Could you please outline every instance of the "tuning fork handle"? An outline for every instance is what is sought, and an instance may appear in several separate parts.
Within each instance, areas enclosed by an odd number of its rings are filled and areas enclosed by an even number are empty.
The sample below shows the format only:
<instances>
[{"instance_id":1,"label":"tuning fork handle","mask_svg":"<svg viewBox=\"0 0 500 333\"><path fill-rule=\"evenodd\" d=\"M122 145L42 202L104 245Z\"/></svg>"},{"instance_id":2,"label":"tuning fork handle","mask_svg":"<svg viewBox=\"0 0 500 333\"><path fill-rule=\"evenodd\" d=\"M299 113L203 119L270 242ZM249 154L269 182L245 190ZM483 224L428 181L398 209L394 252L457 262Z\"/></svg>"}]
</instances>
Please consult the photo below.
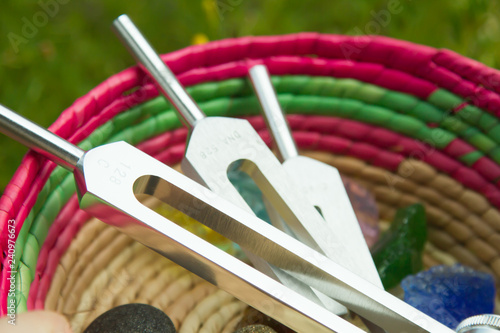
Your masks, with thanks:
<instances>
[{"instance_id":1,"label":"tuning fork handle","mask_svg":"<svg viewBox=\"0 0 500 333\"><path fill-rule=\"evenodd\" d=\"M113 23L113 29L117 35L135 59L151 77L161 92L172 104L177 111L184 125L192 129L198 120L205 118L205 115L179 82L176 77L166 64L161 59L151 45L141 33L128 16L124 14L118 17Z\"/></svg>"},{"instance_id":2,"label":"tuning fork handle","mask_svg":"<svg viewBox=\"0 0 500 333\"><path fill-rule=\"evenodd\" d=\"M78 162L84 154L83 150L49 131L19 115L2 105L0 105L0 131L23 144L44 155L67 169L72 170L75 168Z\"/></svg>"},{"instance_id":3,"label":"tuning fork handle","mask_svg":"<svg viewBox=\"0 0 500 333\"><path fill-rule=\"evenodd\" d=\"M281 162L283 162L291 158L299 156L298 150L289 126L286 120L285 115L277 100L275 91L273 86L266 66L262 65L254 65L249 71L251 82L255 90L265 116L265 120L267 124L276 145L278 156Z\"/></svg>"}]
</instances>

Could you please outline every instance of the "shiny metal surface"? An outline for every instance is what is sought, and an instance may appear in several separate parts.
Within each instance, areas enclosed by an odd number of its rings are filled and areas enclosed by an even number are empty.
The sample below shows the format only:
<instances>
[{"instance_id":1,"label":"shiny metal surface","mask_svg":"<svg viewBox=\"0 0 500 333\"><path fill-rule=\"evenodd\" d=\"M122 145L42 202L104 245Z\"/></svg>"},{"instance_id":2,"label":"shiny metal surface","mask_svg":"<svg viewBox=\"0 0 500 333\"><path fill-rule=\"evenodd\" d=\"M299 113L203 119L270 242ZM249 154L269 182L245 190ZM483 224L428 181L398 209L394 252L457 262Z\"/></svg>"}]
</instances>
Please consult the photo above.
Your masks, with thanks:
<instances>
[{"instance_id":1,"label":"shiny metal surface","mask_svg":"<svg viewBox=\"0 0 500 333\"><path fill-rule=\"evenodd\" d=\"M26 119L0 104L0 126L3 133L38 152L42 154L66 168L72 170L83 155L84 151L78 147L62 139L56 135Z\"/></svg>"},{"instance_id":2,"label":"shiny metal surface","mask_svg":"<svg viewBox=\"0 0 500 333\"><path fill-rule=\"evenodd\" d=\"M77 180L82 208L105 222L114 226L128 235L231 294L295 330L302 332L317 330L321 332L363 332L357 328L274 280L166 219L139 202L136 197L153 196L218 230L228 228L241 237L245 235L245 230L236 225L232 218L219 211L238 207L226 207L222 201L220 206L208 207L207 202L218 202L222 200L209 190L125 143L121 142L95 148L86 154L77 172ZM104 201L114 209L97 204ZM244 214L244 218L258 219L250 214Z\"/></svg>"},{"instance_id":3,"label":"shiny metal surface","mask_svg":"<svg viewBox=\"0 0 500 333\"><path fill-rule=\"evenodd\" d=\"M249 76L258 99L262 107L264 118L272 136L277 149L278 156L281 162L283 162L299 156L298 150L295 142L291 134L291 131L277 99L276 94L265 65L256 65L249 69Z\"/></svg>"},{"instance_id":4,"label":"shiny metal surface","mask_svg":"<svg viewBox=\"0 0 500 333\"><path fill-rule=\"evenodd\" d=\"M139 31L127 15L120 15L113 23L113 28L118 36L129 50L139 64L145 68L147 72L151 73L155 76L157 85L160 90L179 111L180 118L186 126L191 127L195 125L198 120L202 119L204 115L192 99L180 84L175 76L159 57L155 51Z\"/></svg>"},{"instance_id":5,"label":"shiny metal surface","mask_svg":"<svg viewBox=\"0 0 500 333\"><path fill-rule=\"evenodd\" d=\"M80 203L82 208L184 267L293 329L299 332L363 332L357 328L314 303L182 228L142 204L138 199L143 196L151 196L166 203L210 227L271 264L288 272L299 280L313 286L366 318L383 327L389 332L415 332L451 333L451 330L388 293L378 288L314 250L226 200L199 184L123 141L94 148L80 158L74 171ZM31 126L27 126L25 136L37 135L30 132ZM57 145L62 138L53 143Z\"/></svg>"},{"instance_id":6,"label":"shiny metal surface","mask_svg":"<svg viewBox=\"0 0 500 333\"><path fill-rule=\"evenodd\" d=\"M298 188L302 190L311 205L318 208L332 233L341 236L335 241L340 242L339 250L346 251L345 260L340 264L379 287L383 288L379 275L347 194L339 173L337 169L313 159L299 155L287 121L279 103L267 69L264 65L255 65L249 71L249 77L262 107L263 113L279 153L283 158L282 162L285 169L293 179ZM270 216L277 218L271 211Z\"/></svg>"},{"instance_id":7,"label":"shiny metal surface","mask_svg":"<svg viewBox=\"0 0 500 333\"><path fill-rule=\"evenodd\" d=\"M352 258L337 246L341 243L336 235L324 232L325 224L318 212L303 200L279 162L252 127L246 120L212 117L208 117L198 122L197 126L192 130L183 161L182 166L184 173L206 186L216 193L249 212L251 209L237 190L229 180L227 173L228 167L237 160L242 162L241 169L250 175L269 201L286 220L290 228L299 240L323 253L328 253L330 258L334 258L336 262L351 262ZM346 314L346 309L320 295L317 291L297 290L304 294L313 295L333 312L337 314ZM285 277L275 272L276 276L280 277L282 282L288 283ZM262 265L252 261L258 267L262 269ZM301 221L308 221L304 225Z\"/></svg>"},{"instance_id":8,"label":"shiny metal surface","mask_svg":"<svg viewBox=\"0 0 500 333\"><path fill-rule=\"evenodd\" d=\"M265 313L299 331L316 329L320 332L341 332L345 330L362 333L362 331L300 295L185 230L146 207L138 201L142 191L156 193L161 198L168 198L173 191L169 190L158 192L148 181L156 168L164 169L166 176L187 178L125 143L121 142L93 149L79 157L74 170L81 207L93 215L125 232L133 238L165 256ZM0 130L13 138L23 137L23 142L28 142L39 149L47 146L65 156L81 150L77 147L2 106L0 110ZM204 203L181 196L175 196L177 202L174 206L186 212L198 212L204 208ZM182 190L187 191L191 189L190 182L208 198L215 196L210 191L188 179L188 183ZM14 123L16 130L11 130ZM297 280L297 285L304 284ZM52 156L43 150L48 157Z\"/></svg>"},{"instance_id":9,"label":"shiny metal surface","mask_svg":"<svg viewBox=\"0 0 500 333\"><path fill-rule=\"evenodd\" d=\"M192 130L182 165L185 174L197 180L218 194L246 210L252 212L250 207L229 180L227 174L228 167L234 162L243 159L247 155L240 155L240 149L244 153L256 151L262 151L249 159L270 170L267 175L272 177L283 172L279 163L262 141L258 135L247 122L228 118L206 118L196 105L177 104L178 101L186 100L188 95L165 64L161 60L139 31L127 16L122 15L114 23L117 33L138 62L141 63L163 94L171 101L178 112L185 119L190 119L193 112L197 115L196 123L183 122ZM340 315L347 314L347 308L313 290L308 286L285 273L271 266L263 260L250 252L246 251L246 255L259 270L306 296L311 300L326 307L330 311ZM281 191L295 192L294 188L285 188ZM266 159L272 159L272 164L266 167ZM281 179L282 184L288 183L289 179ZM310 245L317 246L310 236ZM296 204L295 213L302 208ZM273 191L272 185L265 192ZM308 232L303 230L296 230L303 234ZM195 112L190 111L188 107L195 108ZM282 203L285 207L288 203Z\"/></svg>"},{"instance_id":10,"label":"shiny metal surface","mask_svg":"<svg viewBox=\"0 0 500 333\"><path fill-rule=\"evenodd\" d=\"M483 314L470 317L465 319L458 325L456 329L457 333L496 333L500 332L500 315L490 314Z\"/></svg>"},{"instance_id":11,"label":"shiny metal surface","mask_svg":"<svg viewBox=\"0 0 500 333\"><path fill-rule=\"evenodd\" d=\"M78 167L77 177L82 205L86 210L99 217L220 287L300 332L310 332L315 329L322 330L328 321L330 330L344 332L358 332L349 326L335 327L341 319L299 295L259 272L241 263L177 226L138 202L130 190L138 197L142 195L153 196L199 221L234 241L242 247L326 294L390 332L453 332L444 326L400 300L332 261L328 258L219 196L196 182L182 175L146 154L125 143L121 142L98 147L88 152ZM91 205L95 198L111 205L132 219L102 214Z\"/></svg>"},{"instance_id":12,"label":"shiny metal surface","mask_svg":"<svg viewBox=\"0 0 500 333\"><path fill-rule=\"evenodd\" d=\"M490 327L486 326L477 326L475 327L470 327L456 332L461 333L496 333L500 332L500 329Z\"/></svg>"}]
</instances>

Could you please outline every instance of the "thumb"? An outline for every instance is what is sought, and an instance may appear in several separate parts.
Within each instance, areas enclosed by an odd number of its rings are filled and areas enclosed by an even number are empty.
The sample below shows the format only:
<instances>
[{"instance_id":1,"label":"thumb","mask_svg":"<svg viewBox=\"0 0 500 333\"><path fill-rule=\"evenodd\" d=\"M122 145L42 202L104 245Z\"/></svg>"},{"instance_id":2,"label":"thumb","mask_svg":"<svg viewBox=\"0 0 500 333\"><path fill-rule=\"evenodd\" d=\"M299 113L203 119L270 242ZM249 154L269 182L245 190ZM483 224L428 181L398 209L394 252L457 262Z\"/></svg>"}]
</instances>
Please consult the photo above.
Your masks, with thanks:
<instances>
[{"instance_id":1,"label":"thumb","mask_svg":"<svg viewBox=\"0 0 500 333\"><path fill-rule=\"evenodd\" d=\"M64 316L58 313L47 311L34 311L32 312L27 312L4 317L0 318L0 332L7 333L31 333L35 332L40 333L73 333L68 322Z\"/></svg>"}]
</instances>

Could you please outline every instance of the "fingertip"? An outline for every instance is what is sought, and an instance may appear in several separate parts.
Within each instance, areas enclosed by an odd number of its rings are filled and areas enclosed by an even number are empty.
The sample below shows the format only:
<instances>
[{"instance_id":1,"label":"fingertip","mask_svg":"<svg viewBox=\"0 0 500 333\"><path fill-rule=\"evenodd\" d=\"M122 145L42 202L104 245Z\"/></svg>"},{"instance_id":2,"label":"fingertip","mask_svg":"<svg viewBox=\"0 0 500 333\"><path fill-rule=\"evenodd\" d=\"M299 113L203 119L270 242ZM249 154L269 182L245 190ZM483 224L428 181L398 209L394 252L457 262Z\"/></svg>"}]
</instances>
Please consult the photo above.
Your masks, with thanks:
<instances>
[{"instance_id":1,"label":"fingertip","mask_svg":"<svg viewBox=\"0 0 500 333\"><path fill-rule=\"evenodd\" d=\"M67 319L61 314L50 311L31 311L33 312L28 312L16 314L11 317L6 317L0 318L0 331L6 333L31 333L35 332L42 333L72 333L70 325Z\"/></svg>"}]
</instances>

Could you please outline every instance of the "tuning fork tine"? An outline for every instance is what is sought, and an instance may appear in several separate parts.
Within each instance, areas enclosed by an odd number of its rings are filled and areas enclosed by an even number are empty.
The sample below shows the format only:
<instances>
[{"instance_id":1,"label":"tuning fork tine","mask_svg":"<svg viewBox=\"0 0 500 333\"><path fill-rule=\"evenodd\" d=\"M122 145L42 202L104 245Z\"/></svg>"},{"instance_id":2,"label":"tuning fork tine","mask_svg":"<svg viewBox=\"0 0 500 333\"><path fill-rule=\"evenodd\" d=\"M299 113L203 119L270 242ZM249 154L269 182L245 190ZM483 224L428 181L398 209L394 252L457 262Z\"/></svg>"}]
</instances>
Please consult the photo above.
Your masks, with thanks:
<instances>
[{"instance_id":1,"label":"tuning fork tine","mask_svg":"<svg viewBox=\"0 0 500 333\"><path fill-rule=\"evenodd\" d=\"M244 209L248 213L251 209L227 178L227 169L235 162L241 162L241 169L250 175L271 203L285 219L293 232L304 245L269 225L263 226L259 219L230 219L229 223L223 224L212 221L202 221L203 216L193 217L241 245L253 259L260 256L259 263L266 265L271 270L282 269L274 272L283 271L353 310L362 316L391 332L410 331L425 331L422 325L414 320L420 320L420 313L411 307L387 294L381 287L380 281L376 286L325 257L323 253L345 264L343 256L347 255L339 236L325 228L325 223L318 211L299 195L297 189L279 162L247 121L239 119L215 117L205 117L196 105L197 111L187 110L191 104L176 105L177 100L185 100L189 97L170 70L162 69L165 65L140 33L127 16L120 16L114 23L115 31L120 35L123 42L132 44L127 47L141 63L142 57L155 57L156 68L148 72L161 91L173 104L182 117L186 119L185 111L201 114L196 121L190 122L190 135L182 165L184 172L193 179L206 186L223 198ZM438 330L446 328L436 322L425 318L426 324ZM310 252L296 253L290 250L300 243L299 248ZM286 260L289 251L293 252L293 260ZM335 269L340 269L345 276L339 276ZM147 61L140 65L148 71ZM284 239L295 243L281 244ZM208 206L215 207L215 202L210 202ZM241 230L242 222L245 226L245 231ZM144 52L140 51L143 47L149 49ZM171 82L175 89L168 87ZM268 236L277 231L274 237ZM284 246L276 248L277 243ZM182 98L174 95L180 93ZM134 38L140 41L134 43Z\"/></svg>"},{"instance_id":2,"label":"tuning fork tine","mask_svg":"<svg viewBox=\"0 0 500 333\"><path fill-rule=\"evenodd\" d=\"M208 223L207 225L230 236L220 228L229 219L248 217L245 212L224 201L207 189L125 142L117 142L101 146L85 151L0 105L0 131L25 144L73 172L77 186L80 207L91 214L196 274L295 330L304 331L311 327L321 332L335 332L346 329L361 333L363 332L337 316L330 316L328 311L305 298L172 222L141 203L138 199L143 195L165 201L188 215ZM237 234L244 234L245 230L233 222L231 229ZM232 214L244 213L239 217Z\"/></svg>"},{"instance_id":3,"label":"tuning fork tine","mask_svg":"<svg viewBox=\"0 0 500 333\"><path fill-rule=\"evenodd\" d=\"M21 123L13 112L0 105L0 129L35 148L68 168L73 169L81 208L193 272L288 326L300 332L363 332L356 327L214 246L199 238L145 206L137 199L142 195L153 196L201 222L276 266L305 281L392 332L421 332L444 333L454 332L398 299L371 284L317 252L222 198L211 191L125 142L118 142L96 147L82 154L79 148L52 134L40 135L44 129L24 119ZM73 155L77 163L60 162L66 157Z\"/></svg>"},{"instance_id":4,"label":"tuning fork tine","mask_svg":"<svg viewBox=\"0 0 500 333\"><path fill-rule=\"evenodd\" d=\"M249 77L262 109L262 113L269 129L284 169L290 174L299 189L303 191L310 204L319 210L331 232L343 235L338 240L341 244L339 251L343 251L336 256L333 260L368 280L379 288L384 288L346 192L338 170L333 167L307 157L300 156L284 113L280 105L268 71L265 65L254 65L249 70ZM271 205L265 205L270 217L276 225L283 225L280 216L276 213ZM364 321L374 331L381 332L372 323Z\"/></svg>"},{"instance_id":5,"label":"tuning fork tine","mask_svg":"<svg viewBox=\"0 0 500 333\"><path fill-rule=\"evenodd\" d=\"M94 148L86 152L30 122L19 117L5 107L0 106L0 127L2 131L42 153L73 172L81 208L223 289L286 325L300 332L361 332L361 330L306 298L215 247L165 218L144 205L138 200L143 196L149 196L166 203L197 220L239 244L243 248L261 258L272 266L285 272L329 296L390 332L423 332L442 333L453 332L446 327L328 258L312 248L274 228L250 213L191 179L178 173L150 156L123 142L109 144ZM227 141L228 151L234 151L236 141L252 127L248 123L239 121L241 125L232 137L223 137L221 142ZM280 167L276 159L277 164L249 164L245 166L251 172L253 167L261 168L256 178ZM267 152L259 141L256 150L248 150L248 146L242 145L244 153L230 156L225 162L236 157L248 159L256 152ZM184 121L197 125L207 123L201 133L214 124L211 120L198 114ZM194 146L204 148L200 135L193 128ZM208 159L209 155L206 150L191 150L198 157ZM286 200L281 199L277 204L288 207ZM229 122L223 122L222 127L215 128L215 133ZM285 187L279 187L278 191L285 191ZM208 178L201 182L211 183Z\"/></svg>"},{"instance_id":6,"label":"tuning fork tine","mask_svg":"<svg viewBox=\"0 0 500 333\"><path fill-rule=\"evenodd\" d=\"M267 69L265 65L255 65L249 69L249 75L252 85L262 107L263 114L286 171L290 174L300 190L304 192L311 205L318 208L331 232L342 235L338 240L343 243L340 247L344 252L336 258L337 262L363 277L378 287L383 288L381 281L347 194L338 170L333 167L307 157L299 156L289 125L281 108ZM271 212L270 216L276 215Z\"/></svg>"},{"instance_id":7,"label":"tuning fork tine","mask_svg":"<svg viewBox=\"0 0 500 333\"><path fill-rule=\"evenodd\" d=\"M190 129L191 133L182 167L185 174L195 179L220 195L252 213L252 210L229 180L227 174L228 168L235 162L242 160L253 160L256 164L245 163L248 168L259 168L277 171L280 167L278 162L247 121L234 119L213 117L207 118L178 81L173 73L157 54L128 16L122 15L113 22L113 29L129 51L155 83L160 91L172 104L185 125ZM295 289L315 302L323 305L336 314L347 314L347 309L336 302L320 295L309 287L280 270L276 269L250 252L245 253L257 268L277 280ZM303 237L309 239L311 244L315 244L315 240L305 232ZM255 156L249 158L248 151ZM274 171L274 179L278 175Z\"/></svg>"},{"instance_id":8,"label":"tuning fork tine","mask_svg":"<svg viewBox=\"0 0 500 333\"><path fill-rule=\"evenodd\" d=\"M118 37L143 70L151 75L161 93L171 102L185 126L191 129L195 126L196 122L204 118L205 115L191 97L184 89L170 69L161 59L153 48L127 15L124 14L118 17L113 23L112 27Z\"/></svg>"}]
</instances>

